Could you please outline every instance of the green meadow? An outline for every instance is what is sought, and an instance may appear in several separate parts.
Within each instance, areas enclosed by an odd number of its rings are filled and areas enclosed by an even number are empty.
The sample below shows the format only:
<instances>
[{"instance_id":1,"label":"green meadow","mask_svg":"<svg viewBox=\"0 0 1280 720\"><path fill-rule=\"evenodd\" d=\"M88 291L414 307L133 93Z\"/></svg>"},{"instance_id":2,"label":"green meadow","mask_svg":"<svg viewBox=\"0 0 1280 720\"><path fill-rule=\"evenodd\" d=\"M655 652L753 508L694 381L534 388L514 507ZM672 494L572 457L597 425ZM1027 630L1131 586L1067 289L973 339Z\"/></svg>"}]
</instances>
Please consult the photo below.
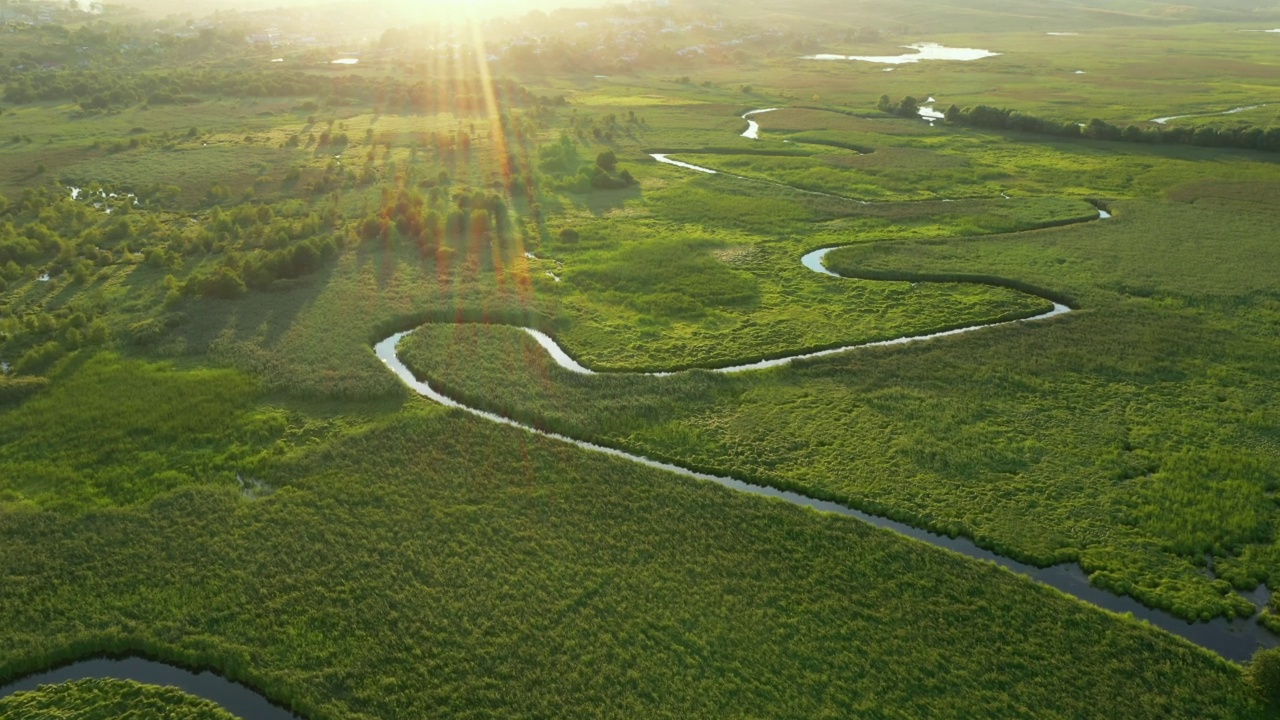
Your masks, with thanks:
<instances>
[{"instance_id":1,"label":"green meadow","mask_svg":"<svg viewBox=\"0 0 1280 720\"><path fill-rule=\"evenodd\" d=\"M80 516L33 511L5 513L0 529L9 554L0 611L12 621L0 650L0 677L97 651L133 652L193 667L211 666L311 718L384 717L395 715L670 717L759 713L780 717L843 717L853 710L875 717L1021 717L1028 712L1047 717L1264 717L1237 666L1169 635L1094 609L997 567L970 561L856 522L751 497L595 454L413 400L374 427L275 466L266 480L283 487L267 499L249 500L230 489L188 488L149 504Z\"/></svg>"},{"instance_id":2,"label":"green meadow","mask_svg":"<svg viewBox=\"0 0 1280 720\"><path fill-rule=\"evenodd\" d=\"M1280 628L1280 607L1255 608L1259 588L1280 587L1280 332L1280 155L1249 150L1066 138L896 117L875 109L880 96L1007 108L1060 122L1135 123L1280 101L1276 42L1249 10L1127 3L1124 10L1025 4L1021 18L989 3L931 9L914 2L844 7L813 0L832 26L765 5L725 9L733 23L673 30L671 44L745 36L741 50L596 72L570 52L518 66L493 60L491 85L465 51L408 50L337 70L299 52L276 67L234 33L158 41L144 54L97 30L6 29L0 76L0 684L82 658L134 654L235 679L310 720L409 717L1269 717L1263 663L1249 669L1133 618L1105 612L1001 568L844 518L747 495L445 409L412 393L372 353L375 342L415 327L398 352L416 376L461 402L525 424L679 465L829 500L954 537L1037 566L1078 563L1094 585L1195 623L1225 617ZM132 683L99 679L0 698L3 717L230 717L204 700ZM979 61L882 65L802 59L813 52L888 54L923 40L1002 53ZM996 324L928 342L859 349L758 372L719 374L712 369L826 349ZM1271 129L1280 104L1239 113L1173 120L1170 126ZM563 370L521 327L545 331L594 376ZM823 247L832 277L805 267L800 258ZM743 138L743 112L759 108L760 139ZM718 171L712 175L657 162L652 152ZM1059 302L1072 313L1024 324ZM19 70L33 59L60 69Z\"/></svg>"}]
</instances>

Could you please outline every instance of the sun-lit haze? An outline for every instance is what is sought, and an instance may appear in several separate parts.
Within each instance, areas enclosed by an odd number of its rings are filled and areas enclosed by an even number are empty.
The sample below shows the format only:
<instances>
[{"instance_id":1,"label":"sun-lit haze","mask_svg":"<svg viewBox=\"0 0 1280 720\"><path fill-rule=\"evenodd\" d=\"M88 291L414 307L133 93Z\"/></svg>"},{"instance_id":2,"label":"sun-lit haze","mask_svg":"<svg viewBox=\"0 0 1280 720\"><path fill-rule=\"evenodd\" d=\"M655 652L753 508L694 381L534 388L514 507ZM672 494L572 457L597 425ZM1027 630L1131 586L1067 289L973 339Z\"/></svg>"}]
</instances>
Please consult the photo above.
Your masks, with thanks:
<instances>
[{"instance_id":1,"label":"sun-lit haze","mask_svg":"<svg viewBox=\"0 0 1280 720\"><path fill-rule=\"evenodd\" d=\"M604 4L602 0L572 0L565 2L554 0L469 0L465 2L451 2L443 0L376 0L316 3L308 0L157 0L124 0L109 4L121 8L135 8L154 16L177 15L199 17L215 12L235 11L249 13L304 9L312 13L328 15L335 23L382 24L382 28L395 27L405 23L433 21L450 21L479 18L486 19L502 16L518 16L533 10L549 11L564 7L580 7Z\"/></svg>"}]
</instances>

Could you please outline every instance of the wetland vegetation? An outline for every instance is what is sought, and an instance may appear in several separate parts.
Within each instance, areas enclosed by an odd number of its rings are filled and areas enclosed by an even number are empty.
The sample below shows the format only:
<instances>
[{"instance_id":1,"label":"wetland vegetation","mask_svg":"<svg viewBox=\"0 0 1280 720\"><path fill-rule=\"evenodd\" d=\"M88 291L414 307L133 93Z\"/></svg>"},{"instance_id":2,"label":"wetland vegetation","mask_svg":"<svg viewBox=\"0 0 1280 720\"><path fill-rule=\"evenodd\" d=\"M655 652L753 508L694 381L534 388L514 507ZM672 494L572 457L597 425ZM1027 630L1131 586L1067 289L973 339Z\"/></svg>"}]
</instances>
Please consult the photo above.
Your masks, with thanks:
<instances>
[{"instance_id":1,"label":"wetland vegetation","mask_svg":"<svg viewBox=\"0 0 1280 720\"><path fill-rule=\"evenodd\" d=\"M711 3L582 8L472 24L355 31L326 46L311 21L284 9L223 13L190 22L23 2L0 6L0 686L75 660L128 654L222 675L307 718L478 717L1267 717L1274 714L1274 650L1245 667L1133 618L1108 613L1009 571L846 518L762 499L443 408L410 392L372 353L373 343L411 328L398 353L414 374L453 398L539 428L701 471L817 497L953 537L1033 565L1079 564L1092 584L1194 623L1225 618L1280 629L1268 589L1280 585L1280 259L1275 52L1276 14L1228 1L1168 13L1160 3L1019 4L1023 15L982 1L920 14L927 3L872 3L852 9L806 0L804 11ZM3 716L231 718L223 708L173 690L104 677L0 697ZM977 331L908 345L865 348L745 374L708 370L807 352L991 324ZM925 42L992 51L964 62L821 62L809 56L885 57ZM563 369L524 328L545 332L594 375ZM820 247L833 274L816 273L799 260ZM999 323L1042 315L1059 302L1074 312L1035 323ZM929 124L916 115L924 97L947 117Z\"/></svg>"},{"instance_id":2,"label":"wetland vegetation","mask_svg":"<svg viewBox=\"0 0 1280 720\"><path fill-rule=\"evenodd\" d=\"M235 716L222 710L215 702L187 695L167 687L150 686L128 681L106 679L79 681L45 686L0 699L0 716L14 720L45 720L49 718L73 718L77 720L110 720L124 716L141 720L237 720Z\"/></svg>"}]
</instances>

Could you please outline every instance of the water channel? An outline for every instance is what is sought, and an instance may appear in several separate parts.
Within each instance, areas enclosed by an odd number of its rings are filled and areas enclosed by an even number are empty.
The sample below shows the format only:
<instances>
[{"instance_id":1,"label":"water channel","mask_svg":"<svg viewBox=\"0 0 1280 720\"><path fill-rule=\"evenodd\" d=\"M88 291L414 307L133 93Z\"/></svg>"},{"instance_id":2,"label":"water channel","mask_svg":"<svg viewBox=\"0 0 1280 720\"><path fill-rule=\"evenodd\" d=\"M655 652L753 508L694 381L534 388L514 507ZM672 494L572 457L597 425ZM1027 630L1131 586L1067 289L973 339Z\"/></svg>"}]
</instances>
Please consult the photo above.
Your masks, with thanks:
<instances>
[{"instance_id":1,"label":"water channel","mask_svg":"<svg viewBox=\"0 0 1280 720\"><path fill-rule=\"evenodd\" d=\"M727 477L708 474L573 437L543 431L490 411L462 404L420 380L398 359L397 346L413 331L399 332L375 344L375 355L411 390L436 402L500 424L682 476L715 483L729 489L852 518L976 559L991 562L1106 610L1128 614L1237 662L1247 661L1258 648L1280 646L1280 639L1263 628L1255 618L1192 623L1143 605L1136 600L1095 587L1078 564L1072 563L1040 568L995 554L965 537L948 537L833 502ZM148 684L173 686L189 694L215 702L234 715L251 720L299 720L297 716L252 689L209 672L196 672L136 656L122 659L92 658L24 678L0 688L1 698L45 684L84 679L126 679ZM942 332L853 345L714 369L723 373L749 372L785 366L796 360L854 351L859 348L912 343L1018 323L1044 321L1071 312L1071 308L1051 300L1052 310L1021 320L979 324ZM591 375L593 371L574 360L553 338L532 328L523 328L564 370ZM843 277L827 268L823 259L840 246L817 249L799 259L812 272L837 278ZM714 170L673 160L662 154L652 155L660 162L698 172L716 174ZM1263 588L1248 597L1259 605L1265 603L1269 593ZM1111 213L1099 208L1099 219L1111 219ZM650 373L658 377L671 373Z\"/></svg>"},{"instance_id":2,"label":"water channel","mask_svg":"<svg viewBox=\"0 0 1280 720\"><path fill-rule=\"evenodd\" d=\"M1155 118L1150 121L1157 124L1164 125L1171 121L1188 118L1220 116L1236 114L1260 108L1267 107L1267 103L1252 105L1233 108L1225 111L1194 114L1187 114Z\"/></svg>"}]
</instances>

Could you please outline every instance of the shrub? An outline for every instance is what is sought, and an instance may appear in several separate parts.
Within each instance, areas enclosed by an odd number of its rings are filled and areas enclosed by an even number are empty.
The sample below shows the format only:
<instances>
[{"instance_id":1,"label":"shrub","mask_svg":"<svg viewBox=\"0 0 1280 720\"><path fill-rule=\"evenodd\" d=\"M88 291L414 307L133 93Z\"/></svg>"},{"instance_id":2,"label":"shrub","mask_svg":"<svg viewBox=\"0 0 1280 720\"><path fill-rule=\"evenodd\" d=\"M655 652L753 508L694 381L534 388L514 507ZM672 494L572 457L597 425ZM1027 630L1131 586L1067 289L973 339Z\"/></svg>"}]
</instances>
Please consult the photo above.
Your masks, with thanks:
<instances>
[{"instance_id":1,"label":"shrub","mask_svg":"<svg viewBox=\"0 0 1280 720\"><path fill-rule=\"evenodd\" d=\"M0 377L0 406L16 404L45 388L48 384L48 379L41 376L19 376L15 377Z\"/></svg>"},{"instance_id":2,"label":"shrub","mask_svg":"<svg viewBox=\"0 0 1280 720\"><path fill-rule=\"evenodd\" d=\"M1280 704L1280 648L1259 649L1245 669L1245 681L1255 690L1262 699L1271 704Z\"/></svg>"},{"instance_id":3,"label":"shrub","mask_svg":"<svg viewBox=\"0 0 1280 720\"><path fill-rule=\"evenodd\" d=\"M615 153L611 150L605 150L597 155L596 162L597 166L608 173L612 173L616 170L618 161Z\"/></svg>"}]
</instances>

